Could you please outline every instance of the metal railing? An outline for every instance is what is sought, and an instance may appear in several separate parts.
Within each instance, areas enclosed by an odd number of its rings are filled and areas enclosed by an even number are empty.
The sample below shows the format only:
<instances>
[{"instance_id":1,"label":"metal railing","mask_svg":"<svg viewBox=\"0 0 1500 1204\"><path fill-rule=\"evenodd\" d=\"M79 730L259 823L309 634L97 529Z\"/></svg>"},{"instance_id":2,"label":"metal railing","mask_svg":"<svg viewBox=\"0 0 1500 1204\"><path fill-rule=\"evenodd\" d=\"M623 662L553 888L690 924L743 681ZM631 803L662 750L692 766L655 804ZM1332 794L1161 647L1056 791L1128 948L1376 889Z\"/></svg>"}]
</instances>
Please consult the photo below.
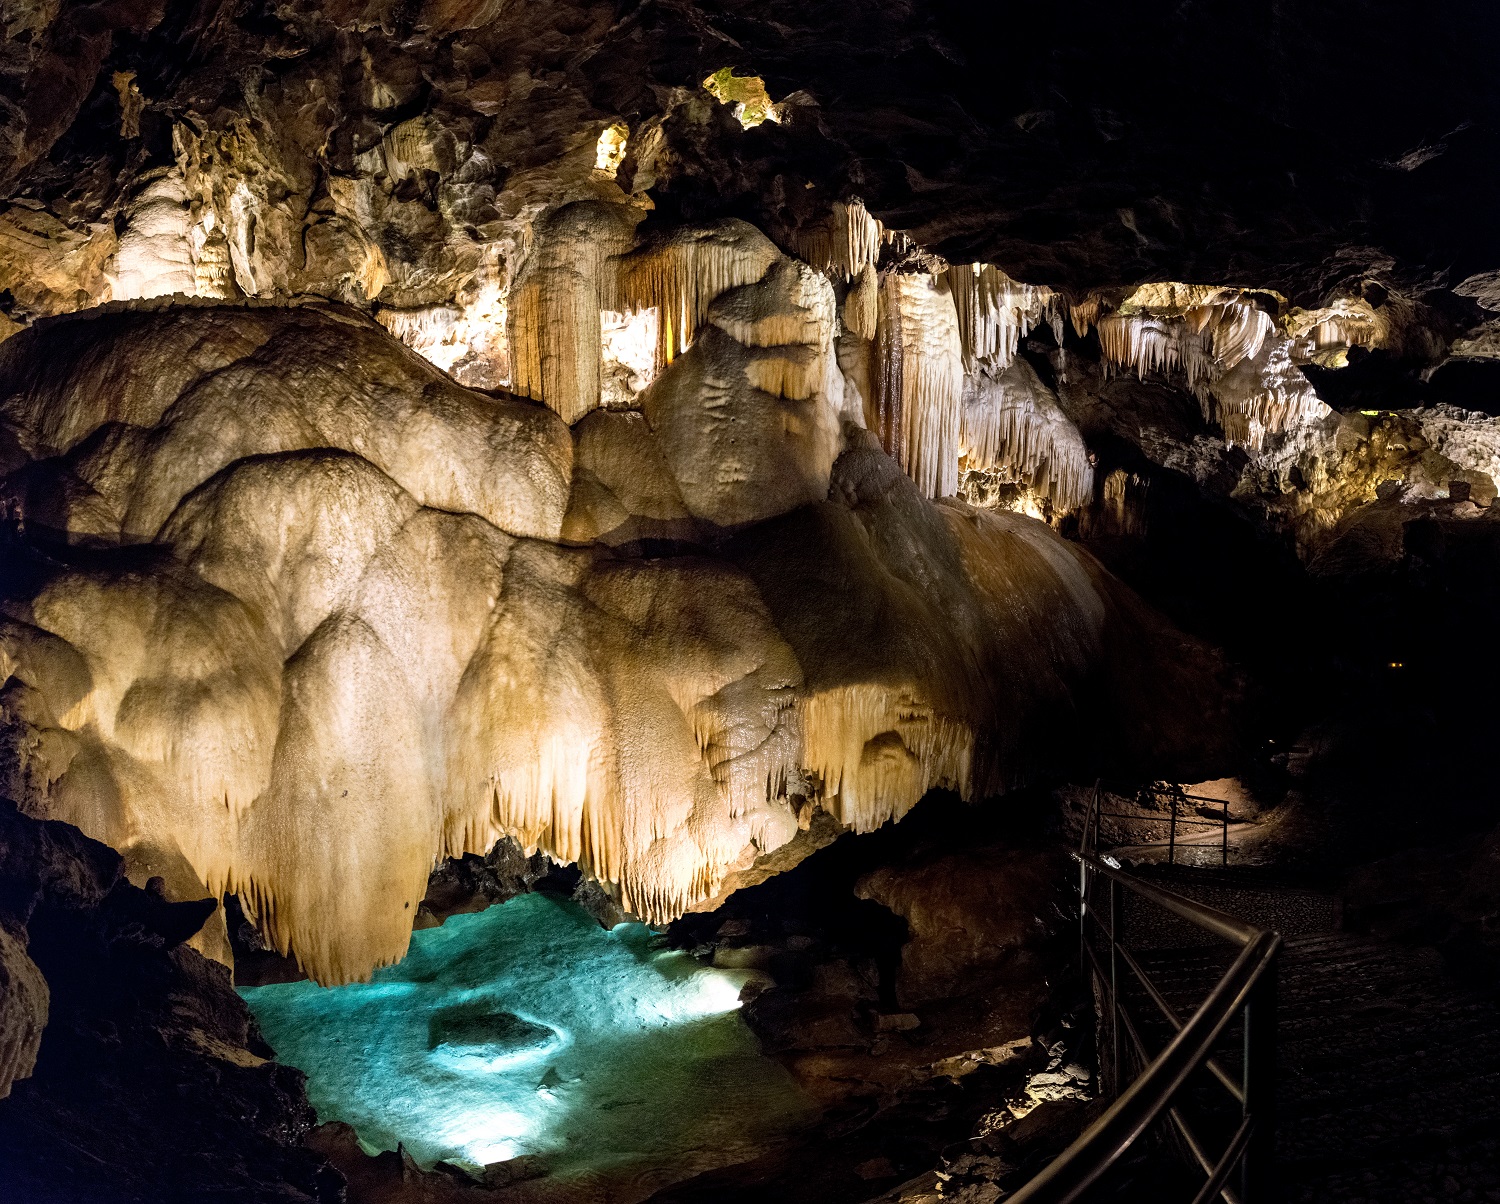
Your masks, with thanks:
<instances>
[{"instance_id":1,"label":"metal railing","mask_svg":"<svg viewBox=\"0 0 1500 1204\"><path fill-rule=\"evenodd\" d=\"M1227 866L1229 855L1229 828L1232 823L1252 823L1231 816L1228 801L1185 793L1179 789L1144 787L1137 793L1137 799L1151 798L1166 806L1169 813L1165 819L1151 814L1101 810L1094 813L1097 827L1097 819L1114 819L1139 823L1168 824L1168 838L1163 841L1132 842L1131 848L1167 847L1167 863L1175 864L1179 846L1178 827L1219 827L1220 834L1221 865ZM1213 807L1218 813L1210 818L1201 813ZM1196 807L1198 814L1189 813Z\"/></svg>"},{"instance_id":2,"label":"metal railing","mask_svg":"<svg viewBox=\"0 0 1500 1204\"><path fill-rule=\"evenodd\" d=\"M1080 952L1100 1003L1101 1036L1108 1034L1109 1087L1117 1096L1108 1110L1042 1172L1006 1199L1007 1204L1061 1204L1086 1199L1140 1138L1164 1122L1169 1123L1205 1181L1191 1203L1268 1204L1274 1193L1275 991L1280 935L1139 879L1099 858L1097 847L1101 792L1095 785L1077 857L1080 867ZM1185 1022L1123 942L1122 891L1225 940L1239 952L1191 1016ZM1217 1156L1201 1140L1187 1114L1191 1084L1206 1082L1223 1091L1239 1119ZM1173 1036L1153 1055L1127 998L1125 974L1129 974L1159 1012ZM1215 1055L1216 1045L1242 1012L1242 1056L1238 1076L1229 1072ZM1128 1051L1138 1064L1138 1074L1121 1090L1123 1057ZM1103 909L1096 905L1093 892L1100 881L1108 888ZM1091 925L1108 946L1101 957Z\"/></svg>"}]
</instances>

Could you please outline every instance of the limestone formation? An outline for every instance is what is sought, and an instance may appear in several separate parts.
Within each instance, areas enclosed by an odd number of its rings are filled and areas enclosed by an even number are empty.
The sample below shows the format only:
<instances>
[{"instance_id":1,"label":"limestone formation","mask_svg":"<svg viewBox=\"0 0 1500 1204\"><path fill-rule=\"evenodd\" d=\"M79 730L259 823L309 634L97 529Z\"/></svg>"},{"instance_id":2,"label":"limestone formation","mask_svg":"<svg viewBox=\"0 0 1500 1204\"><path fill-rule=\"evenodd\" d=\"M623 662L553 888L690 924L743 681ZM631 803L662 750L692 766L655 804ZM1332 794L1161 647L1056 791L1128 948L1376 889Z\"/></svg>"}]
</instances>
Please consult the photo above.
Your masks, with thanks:
<instances>
[{"instance_id":1,"label":"limestone formation","mask_svg":"<svg viewBox=\"0 0 1500 1204\"><path fill-rule=\"evenodd\" d=\"M1033 368L1022 358L1002 370L985 367L966 376L960 432L962 466L984 472L999 469L1049 498L1060 511L1073 510L1092 499L1093 473L1087 448L1079 431L1062 411L1055 394L1042 383Z\"/></svg>"},{"instance_id":2,"label":"limestone formation","mask_svg":"<svg viewBox=\"0 0 1500 1204\"><path fill-rule=\"evenodd\" d=\"M883 444L929 498L951 496L957 491L957 464L963 378L962 349L958 318L951 292L944 281L925 273L892 273L885 278L881 289L878 337L879 372L876 393L877 426Z\"/></svg>"},{"instance_id":3,"label":"limestone formation","mask_svg":"<svg viewBox=\"0 0 1500 1204\"><path fill-rule=\"evenodd\" d=\"M616 885L628 911L659 923L716 892L725 874L786 843L812 800L858 831L901 816L935 785L975 797L999 793L1069 756L1060 732L1081 720L1106 743L1114 708L1151 711L1152 686L1113 676L1105 646L1153 628L1086 556L1031 519L927 502L848 412L833 346L837 305L829 282L806 266L768 254L753 284L715 266L712 303L678 290L696 337L641 397L642 413L589 412L572 433L544 406L466 391L348 309L183 307L56 322L8 341L0 355L0 414L22 460L0 488L20 536L7 589L4 673L15 682L5 710L35 807L118 847L136 876L160 875L176 898L235 892L271 942L324 983L356 979L402 956L434 858L487 850L505 834ZM920 280L917 295L948 306L943 372L961 372L951 301ZM1184 741L1167 697L1157 747ZM921 382L920 324L907 323L907 342ZM671 545L677 556L639 559L640 551ZM198 942L222 957L222 931ZM913 426L910 455L928 454Z\"/></svg>"}]
</instances>

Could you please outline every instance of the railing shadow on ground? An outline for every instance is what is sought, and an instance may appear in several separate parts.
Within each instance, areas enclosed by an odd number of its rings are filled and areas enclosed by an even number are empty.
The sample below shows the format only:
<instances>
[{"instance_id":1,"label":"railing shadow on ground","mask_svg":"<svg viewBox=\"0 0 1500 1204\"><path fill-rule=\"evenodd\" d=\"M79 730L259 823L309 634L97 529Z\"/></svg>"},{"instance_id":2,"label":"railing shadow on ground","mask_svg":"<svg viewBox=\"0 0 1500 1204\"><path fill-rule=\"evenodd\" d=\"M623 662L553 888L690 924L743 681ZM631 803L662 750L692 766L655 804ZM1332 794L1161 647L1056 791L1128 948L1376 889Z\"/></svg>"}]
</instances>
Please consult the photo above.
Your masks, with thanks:
<instances>
[{"instance_id":1,"label":"railing shadow on ground","mask_svg":"<svg viewBox=\"0 0 1500 1204\"><path fill-rule=\"evenodd\" d=\"M1098 1004L1101 1085L1116 1098L1106 1111L1040 1174L1006 1198L1008 1204L1059 1204L1088 1199L1140 1140L1161 1130L1205 1177L1191 1204L1269 1204L1274 1197L1276 982L1280 935L1144 881L1105 860L1097 849L1102 792L1095 784L1079 847L1080 957ZM1234 959L1186 1021L1127 946L1123 924L1126 898L1174 915L1226 943ZM1224 1038L1239 1028L1238 1065L1225 1066ZM1209 1092L1219 1093L1220 1109L1200 1107ZM1153 1054L1150 1041L1153 1029L1168 1036ZM1143 998L1156 1015L1140 1015ZM1126 1064L1133 1063L1134 1077L1125 1083ZM1219 1141L1204 1141L1210 1130Z\"/></svg>"}]
</instances>

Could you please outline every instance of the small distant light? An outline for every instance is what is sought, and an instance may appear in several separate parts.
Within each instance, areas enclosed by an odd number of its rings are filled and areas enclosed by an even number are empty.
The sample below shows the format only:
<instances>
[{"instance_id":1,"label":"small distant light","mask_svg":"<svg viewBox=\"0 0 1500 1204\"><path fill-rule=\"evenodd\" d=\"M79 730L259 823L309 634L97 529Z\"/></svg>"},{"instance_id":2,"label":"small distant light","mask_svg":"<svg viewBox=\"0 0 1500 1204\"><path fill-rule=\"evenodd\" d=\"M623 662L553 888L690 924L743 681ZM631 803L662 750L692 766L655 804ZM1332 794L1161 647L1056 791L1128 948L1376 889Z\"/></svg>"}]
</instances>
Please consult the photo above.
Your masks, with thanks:
<instances>
[{"instance_id":1,"label":"small distant light","mask_svg":"<svg viewBox=\"0 0 1500 1204\"><path fill-rule=\"evenodd\" d=\"M596 161L595 168L612 179L626 156L629 128L619 121L603 129L596 144Z\"/></svg>"},{"instance_id":2,"label":"small distant light","mask_svg":"<svg viewBox=\"0 0 1500 1204\"><path fill-rule=\"evenodd\" d=\"M767 122L780 123L784 116L782 107L772 102L760 76L736 76L727 66L705 78L700 85L722 103L734 105L734 116L746 130Z\"/></svg>"},{"instance_id":3,"label":"small distant light","mask_svg":"<svg viewBox=\"0 0 1500 1204\"><path fill-rule=\"evenodd\" d=\"M1392 669L1400 669L1404 667L1404 662L1398 661L1389 662L1389 667Z\"/></svg>"}]
</instances>

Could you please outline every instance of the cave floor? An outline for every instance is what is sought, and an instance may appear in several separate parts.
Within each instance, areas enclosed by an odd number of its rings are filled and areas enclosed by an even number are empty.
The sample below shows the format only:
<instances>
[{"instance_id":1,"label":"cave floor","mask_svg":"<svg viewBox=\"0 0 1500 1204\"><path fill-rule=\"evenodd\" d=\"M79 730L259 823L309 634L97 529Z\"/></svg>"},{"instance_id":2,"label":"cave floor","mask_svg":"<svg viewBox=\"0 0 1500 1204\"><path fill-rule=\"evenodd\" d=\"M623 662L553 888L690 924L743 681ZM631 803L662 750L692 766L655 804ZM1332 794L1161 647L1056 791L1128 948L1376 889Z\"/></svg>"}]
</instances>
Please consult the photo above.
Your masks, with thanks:
<instances>
[{"instance_id":1,"label":"cave floor","mask_svg":"<svg viewBox=\"0 0 1500 1204\"><path fill-rule=\"evenodd\" d=\"M1337 913L1319 907L1310 892L1286 892L1295 907L1280 962L1278 990L1278 1154L1283 1198L1290 1204L1381 1204L1430 1200L1500 1200L1500 1009L1492 995L1468 988L1445 973L1441 956L1432 949L1404 947L1337 930ZM1168 999L1181 1008L1194 1007L1228 964L1221 946L1144 950L1138 958ZM1242 896L1256 889L1247 882L1208 884L1206 901L1224 907L1226 891ZM1241 1036L1237 1027L1226 1034L1220 1056L1226 1065L1237 1064ZM1183 881L1180 872L1171 886L1186 893L1202 894ZM1262 901L1262 912L1279 905Z\"/></svg>"}]
</instances>

